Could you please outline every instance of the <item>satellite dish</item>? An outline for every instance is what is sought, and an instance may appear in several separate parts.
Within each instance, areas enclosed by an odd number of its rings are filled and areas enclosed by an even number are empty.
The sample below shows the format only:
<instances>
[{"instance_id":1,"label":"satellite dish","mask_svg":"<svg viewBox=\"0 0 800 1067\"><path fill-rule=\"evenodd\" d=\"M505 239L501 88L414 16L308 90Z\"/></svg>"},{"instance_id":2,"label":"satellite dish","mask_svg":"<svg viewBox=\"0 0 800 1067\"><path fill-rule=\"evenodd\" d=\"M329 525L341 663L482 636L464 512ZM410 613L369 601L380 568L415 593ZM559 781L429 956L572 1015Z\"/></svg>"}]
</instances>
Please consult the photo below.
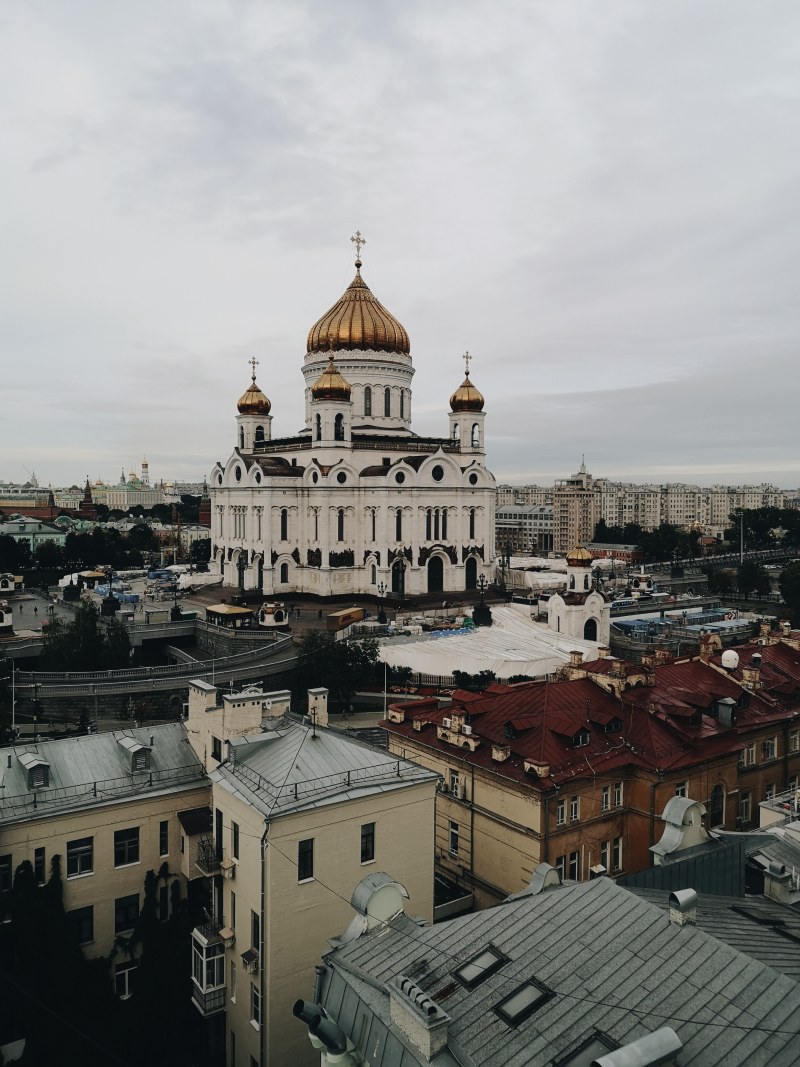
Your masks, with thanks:
<instances>
[{"instance_id":1,"label":"satellite dish","mask_svg":"<svg viewBox=\"0 0 800 1067\"><path fill-rule=\"evenodd\" d=\"M722 653L721 662L724 669L733 671L738 667L739 661L739 656L737 652L732 649L727 649Z\"/></svg>"},{"instance_id":2,"label":"satellite dish","mask_svg":"<svg viewBox=\"0 0 800 1067\"><path fill-rule=\"evenodd\" d=\"M266 710L271 710L272 706L272 701L270 700L266 700L268 701L265 701L263 706L265 711Z\"/></svg>"}]
</instances>

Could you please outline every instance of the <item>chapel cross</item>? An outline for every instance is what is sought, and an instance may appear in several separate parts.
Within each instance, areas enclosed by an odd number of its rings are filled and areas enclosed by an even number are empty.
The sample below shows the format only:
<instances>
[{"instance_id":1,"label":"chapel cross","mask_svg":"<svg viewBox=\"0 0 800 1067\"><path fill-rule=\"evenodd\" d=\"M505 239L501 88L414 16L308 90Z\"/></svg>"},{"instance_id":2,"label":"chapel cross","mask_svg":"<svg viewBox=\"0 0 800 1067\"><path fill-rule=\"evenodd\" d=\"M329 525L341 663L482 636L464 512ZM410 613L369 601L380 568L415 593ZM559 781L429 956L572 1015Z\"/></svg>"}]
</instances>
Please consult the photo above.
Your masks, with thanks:
<instances>
[{"instance_id":1,"label":"chapel cross","mask_svg":"<svg viewBox=\"0 0 800 1067\"><path fill-rule=\"evenodd\" d=\"M473 358L467 349L464 354L463 358L465 363L465 369L467 378L469 375L470 363L474 357Z\"/></svg>"},{"instance_id":2,"label":"chapel cross","mask_svg":"<svg viewBox=\"0 0 800 1067\"><path fill-rule=\"evenodd\" d=\"M361 247L367 242L361 235L358 229L353 237L352 235L350 239L356 246L356 263L360 265L361 257Z\"/></svg>"},{"instance_id":3,"label":"chapel cross","mask_svg":"<svg viewBox=\"0 0 800 1067\"><path fill-rule=\"evenodd\" d=\"M248 362L252 368L252 381L255 382L256 376L256 371L255 369L258 364L259 366L259 361L253 356Z\"/></svg>"}]
</instances>

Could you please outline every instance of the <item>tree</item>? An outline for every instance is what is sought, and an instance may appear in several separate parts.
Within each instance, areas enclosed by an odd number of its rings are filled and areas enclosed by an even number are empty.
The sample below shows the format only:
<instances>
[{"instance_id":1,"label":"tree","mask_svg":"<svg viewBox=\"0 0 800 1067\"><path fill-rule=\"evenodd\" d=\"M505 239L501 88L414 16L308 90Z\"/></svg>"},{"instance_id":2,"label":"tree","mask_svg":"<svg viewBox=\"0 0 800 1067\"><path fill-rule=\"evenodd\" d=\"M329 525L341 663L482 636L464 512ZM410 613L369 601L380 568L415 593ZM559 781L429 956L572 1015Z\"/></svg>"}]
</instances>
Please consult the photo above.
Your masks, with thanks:
<instances>
[{"instance_id":1,"label":"tree","mask_svg":"<svg viewBox=\"0 0 800 1067\"><path fill-rule=\"evenodd\" d=\"M754 591L759 595L763 595L771 590L771 582L768 572L760 564L750 560L744 560L738 568L737 586L740 592L746 596Z\"/></svg>"},{"instance_id":2,"label":"tree","mask_svg":"<svg viewBox=\"0 0 800 1067\"><path fill-rule=\"evenodd\" d=\"M87 671L120 669L130 666L130 643L125 625L114 619L109 620L105 626L101 625L99 610L91 601L81 601L76 608L74 618L69 624L55 618L43 631L42 663L45 670L62 671Z\"/></svg>"},{"instance_id":3,"label":"tree","mask_svg":"<svg viewBox=\"0 0 800 1067\"><path fill-rule=\"evenodd\" d=\"M304 688L324 686L329 689L332 700L340 710L348 710L358 686L371 684L378 680L378 643L370 638L358 642L336 641L335 635L313 630L306 633L299 644L296 676Z\"/></svg>"},{"instance_id":4,"label":"tree","mask_svg":"<svg viewBox=\"0 0 800 1067\"><path fill-rule=\"evenodd\" d=\"M779 586L782 598L789 612L790 618L793 626L800 626L800 562L794 562L783 570L779 578Z\"/></svg>"},{"instance_id":5,"label":"tree","mask_svg":"<svg viewBox=\"0 0 800 1067\"><path fill-rule=\"evenodd\" d=\"M29 545L27 541L17 539L7 534L0 533L0 571L14 573L29 569L31 565L31 555Z\"/></svg>"},{"instance_id":6,"label":"tree","mask_svg":"<svg viewBox=\"0 0 800 1067\"><path fill-rule=\"evenodd\" d=\"M191 543L189 557L191 563L204 562L209 562L211 557L211 542L210 538L202 538Z\"/></svg>"}]
</instances>

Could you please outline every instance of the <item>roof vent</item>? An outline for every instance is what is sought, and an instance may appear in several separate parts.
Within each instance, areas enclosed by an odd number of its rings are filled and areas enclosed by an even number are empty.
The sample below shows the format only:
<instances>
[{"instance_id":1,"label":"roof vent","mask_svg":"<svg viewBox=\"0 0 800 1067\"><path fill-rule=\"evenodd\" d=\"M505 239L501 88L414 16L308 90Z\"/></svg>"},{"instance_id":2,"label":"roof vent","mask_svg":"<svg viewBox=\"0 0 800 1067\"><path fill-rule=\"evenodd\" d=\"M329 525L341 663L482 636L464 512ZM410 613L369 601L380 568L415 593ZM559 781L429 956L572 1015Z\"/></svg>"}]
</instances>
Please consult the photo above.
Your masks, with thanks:
<instances>
[{"instance_id":1,"label":"roof vent","mask_svg":"<svg viewBox=\"0 0 800 1067\"><path fill-rule=\"evenodd\" d=\"M429 1061L446 1047L450 1017L430 996L409 978L402 974L388 983L390 998L390 1016L392 1021L409 1041L417 1052L421 1053Z\"/></svg>"},{"instance_id":2,"label":"roof vent","mask_svg":"<svg viewBox=\"0 0 800 1067\"><path fill-rule=\"evenodd\" d=\"M735 671L739 664L739 655L734 649L726 649L722 654L721 659L721 663L724 669L728 671Z\"/></svg>"},{"instance_id":3,"label":"roof vent","mask_svg":"<svg viewBox=\"0 0 800 1067\"><path fill-rule=\"evenodd\" d=\"M677 1064L677 1056L683 1047L681 1040L671 1027L663 1027L658 1030L626 1045L621 1048L592 1060L590 1067L669 1067Z\"/></svg>"},{"instance_id":4,"label":"roof vent","mask_svg":"<svg viewBox=\"0 0 800 1067\"><path fill-rule=\"evenodd\" d=\"M679 926L696 925L697 909L697 893L692 889L685 889L671 892L669 898L669 917L672 924Z\"/></svg>"},{"instance_id":5,"label":"roof vent","mask_svg":"<svg viewBox=\"0 0 800 1067\"><path fill-rule=\"evenodd\" d=\"M751 662L752 666L757 668L761 666L763 657L761 653L755 651L751 658Z\"/></svg>"}]
</instances>

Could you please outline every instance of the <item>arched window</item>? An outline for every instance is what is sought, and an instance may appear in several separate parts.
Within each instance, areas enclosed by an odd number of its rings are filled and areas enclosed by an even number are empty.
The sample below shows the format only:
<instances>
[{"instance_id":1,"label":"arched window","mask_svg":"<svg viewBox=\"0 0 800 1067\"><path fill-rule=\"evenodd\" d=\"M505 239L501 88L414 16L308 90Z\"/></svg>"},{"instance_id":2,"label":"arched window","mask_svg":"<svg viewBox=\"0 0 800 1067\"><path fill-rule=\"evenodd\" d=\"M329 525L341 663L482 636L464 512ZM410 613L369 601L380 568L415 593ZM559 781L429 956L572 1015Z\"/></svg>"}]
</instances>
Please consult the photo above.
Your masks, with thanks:
<instances>
[{"instance_id":1,"label":"arched window","mask_svg":"<svg viewBox=\"0 0 800 1067\"><path fill-rule=\"evenodd\" d=\"M377 580L377 570L376 565L373 564L371 567L371 584L376 586Z\"/></svg>"},{"instance_id":2,"label":"arched window","mask_svg":"<svg viewBox=\"0 0 800 1067\"><path fill-rule=\"evenodd\" d=\"M476 423L472 425L471 438L471 445L474 449L480 446L480 426Z\"/></svg>"},{"instance_id":3,"label":"arched window","mask_svg":"<svg viewBox=\"0 0 800 1067\"><path fill-rule=\"evenodd\" d=\"M432 509L428 508L426 512L426 540L429 541L431 540L432 527Z\"/></svg>"},{"instance_id":4,"label":"arched window","mask_svg":"<svg viewBox=\"0 0 800 1067\"><path fill-rule=\"evenodd\" d=\"M338 441L344 440L344 418L341 413L337 413L335 417L334 430L334 439Z\"/></svg>"},{"instance_id":5,"label":"arched window","mask_svg":"<svg viewBox=\"0 0 800 1067\"><path fill-rule=\"evenodd\" d=\"M475 508L471 508L469 512L469 538L474 540L475 536L475 521L476 513Z\"/></svg>"},{"instance_id":6,"label":"arched window","mask_svg":"<svg viewBox=\"0 0 800 1067\"><path fill-rule=\"evenodd\" d=\"M590 587L590 579L588 574L587 574L585 575L584 576L584 590L588 590Z\"/></svg>"},{"instance_id":7,"label":"arched window","mask_svg":"<svg viewBox=\"0 0 800 1067\"><path fill-rule=\"evenodd\" d=\"M319 511L318 507L313 509L314 525L314 540L317 541L319 540Z\"/></svg>"},{"instance_id":8,"label":"arched window","mask_svg":"<svg viewBox=\"0 0 800 1067\"><path fill-rule=\"evenodd\" d=\"M255 429L255 442L259 443L264 441L264 426L258 425Z\"/></svg>"},{"instance_id":9,"label":"arched window","mask_svg":"<svg viewBox=\"0 0 800 1067\"><path fill-rule=\"evenodd\" d=\"M372 508L371 511L371 540L374 542L376 539L376 509Z\"/></svg>"},{"instance_id":10,"label":"arched window","mask_svg":"<svg viewBox=\"0 0 800 1067\"><path fill-rule=\"evenodd\" d=\"M433 540L439 540L440 534L439 530L440 518L440 512L438 508L434 510L434 519Z\"/></svg>"},{"instance_id":11,"label":"arched window","mask_svg":"<svg viewBox=\"0 0 800 1067\"><path fill-rule=\"evenodd\" d=\"M318 412L315 417L315 432L316 440L321 440L322 436L321 416Z\"/></svg>"},{"instance_id":12,"label":"arched window","mask_svg":"<svg viewBox=\"0 0 800 1067\"><path fill-rule=\"evenodd\" d=\"M384 390L384 415L389 418L391 414L391 392L390 387L386 386Z\"/></svg>"},{"instance_id":13,"label":"arched window","mask_svg":"<svg viewBox=\"0 0 800 1067\"><path fill-rule=\"evenodd\" d=\"M402 512L400 508L398 508L395 515L396 522L396 526L395 537L397 541L402 541Z\"/></svg>"},{"instance_id":14,"label":"arched window","mask_svg":"<svg viewBox=\"0 0 800 1067\"><path fill-rule=\"evenodd\" d=\"M364 410L363 412L365 416L372 416L372 390L370 386L366 386L364 392Z\"/></svg>"},{"instance_id":15,"label":"arched window","mask_svg":"<svg viewBox=\"0 0 800 1067\"><path fill-rule=\"evenodd\" d=\"M460 425L456 423L453 428L453 440L456 444L460 442Z\"/></svg>"},{"instance_id":16,"label":"arched window","mask_svg":"<svg viewBox=\"0 0 800 1067\"><path fill-rule=\"evenodd\" d=\"M447 509L443 507L442 511L441 530L441 536L443 540L447 540Z\"/></svg>"},{"instance_id":17,"label":"arched window","mask_svg":"<svg viewBox=\"0 0 800 1067\"><path fill-rule=\"evenodd\" d=\"M574 591L575 587L575 576L571 575L569 579L569 589Z\"/></svg>"},{"instance_id":18,"label":"arched window","mask_svg":"<svg viewBox=\"0 0 800 1067\"><path fill-rule=\"evenodd\" d=\"M405 390L400 389L400 417L401 419L405 417Z\"/></svg>"},{"instance_id":19,"label":"arched window","mask_svg":"<svg viewBox=\"0 0 800 1067\"><path fill-rule=\"evenodd\" d=\"M289 577L289 571L287 562L280 565L280 583L288 583Z\"/></svg>"},{"instance_id":20,"label":"arched window","mask_svg":"<svg viewBox=\"0 0 800 1067\"><path fill-rule=\"evenodd\" d=\"M284 508L280 513L280 538L283 542L288 539L288 510Z\"/></svg>"},{"instance_id":21,"label":"arched window","mask_svg":"<svg viewBox=\"0 0 800 1067\"><path fill-rule=\"evenodd\" d=\"M337 541L344 541L345 537L345 512L344 508L339 508L337 514Z\"/></svg>"},{"instance_id":22,"label":"arched window","mask_svg":"<svg viewBox=\"0 0 800 1067\"><path fill-rule=\"evenodd\" d=\"M240 426L239 429L239 445L240 449L244 449L244 428Z\"/></svg>"}]
</instances>

